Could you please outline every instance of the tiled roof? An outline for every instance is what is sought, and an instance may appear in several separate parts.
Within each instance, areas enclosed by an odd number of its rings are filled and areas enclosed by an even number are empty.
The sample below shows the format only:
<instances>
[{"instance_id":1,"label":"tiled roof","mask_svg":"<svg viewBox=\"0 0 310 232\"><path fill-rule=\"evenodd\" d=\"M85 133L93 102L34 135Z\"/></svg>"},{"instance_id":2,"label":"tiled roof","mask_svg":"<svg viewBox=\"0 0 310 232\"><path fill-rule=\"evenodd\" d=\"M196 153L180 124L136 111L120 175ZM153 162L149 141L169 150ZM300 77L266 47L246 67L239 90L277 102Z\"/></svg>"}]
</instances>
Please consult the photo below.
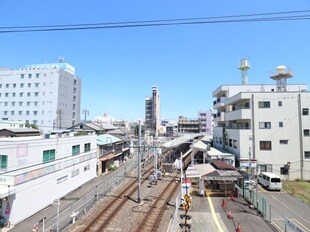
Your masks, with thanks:
<instances>
[{"instance_id":1,"label":"tiled roof","mask_svg":"<svg viewBox=\"0 0 310 232\"><path fill-rule=\"evenodd\" d=\"M212 160L212 164L216 169L223 170L236 170L238 169L233 166L228 164L228 163L218 160Z\"/></svg>"}]
</instances>

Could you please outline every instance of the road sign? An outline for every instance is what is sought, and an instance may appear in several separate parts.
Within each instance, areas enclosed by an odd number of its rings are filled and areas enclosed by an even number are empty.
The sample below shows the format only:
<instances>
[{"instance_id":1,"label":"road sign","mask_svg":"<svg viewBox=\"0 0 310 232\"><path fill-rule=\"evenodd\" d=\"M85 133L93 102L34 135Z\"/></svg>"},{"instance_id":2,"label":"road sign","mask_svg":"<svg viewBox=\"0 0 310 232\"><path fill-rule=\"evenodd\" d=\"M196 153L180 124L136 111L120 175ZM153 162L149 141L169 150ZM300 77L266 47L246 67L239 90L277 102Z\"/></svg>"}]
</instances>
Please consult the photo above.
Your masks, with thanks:
<instances>
[{"instance_id":1,"label":"road sign","mask_svg":"<svg viewBox=\"0 0 310 232\"><path fill-rule=\"evenodd\" d=\"M285 220L285 226L291 228L293 231L298 232L307 232L304 230L296 224L292 222L289 218L286 217Z\"/></svg>"}]
</instances>

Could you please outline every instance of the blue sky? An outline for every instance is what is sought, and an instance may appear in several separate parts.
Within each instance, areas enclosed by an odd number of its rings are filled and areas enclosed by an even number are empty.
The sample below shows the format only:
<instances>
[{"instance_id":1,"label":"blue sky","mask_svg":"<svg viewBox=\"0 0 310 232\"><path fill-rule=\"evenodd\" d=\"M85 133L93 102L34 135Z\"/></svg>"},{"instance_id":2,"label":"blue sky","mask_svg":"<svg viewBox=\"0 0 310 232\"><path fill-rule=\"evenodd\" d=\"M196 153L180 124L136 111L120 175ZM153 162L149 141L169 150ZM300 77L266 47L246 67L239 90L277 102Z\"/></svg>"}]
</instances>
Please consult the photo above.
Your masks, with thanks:
<instances>
[{"instance_id":1,"label":"blue sky","mask_svg":"<svg viewBox=\"0 0 310 232\"><path fill-rule=\"evenodd\" d=\"M292 69L294 76L288 83L309 84L310 40L310 20L292 21L188 25L178 26L111 29L73 31L0 34L0 67L19 68L27 64L58 62L59 55L64 56L65 61L76 67L76 73L82 80L82 109L87 108L90 113L89 118L93 118L106 112L114 118L133 120L144 117L144 101L146 96L150 95L152 85L158 85L161 97L161 117L175 120L180 115L195 118L199 110L208 110L212 105L212 93L220 84L241 84L241 76L238 67L240 59L246 57L250 58L249 84L273 83L268 74L279 65L285 64ZM201 17L303 10L310 10L309 0L272 0L249 1L237 0L233 1L213 0L190 1L180 0L143 0L110 1L96 0L81 1L65 0L44 1L34 0L0 0L0 27L15 26L68 24L129 21L163 19Z\"/></svg>"}]
</instances>

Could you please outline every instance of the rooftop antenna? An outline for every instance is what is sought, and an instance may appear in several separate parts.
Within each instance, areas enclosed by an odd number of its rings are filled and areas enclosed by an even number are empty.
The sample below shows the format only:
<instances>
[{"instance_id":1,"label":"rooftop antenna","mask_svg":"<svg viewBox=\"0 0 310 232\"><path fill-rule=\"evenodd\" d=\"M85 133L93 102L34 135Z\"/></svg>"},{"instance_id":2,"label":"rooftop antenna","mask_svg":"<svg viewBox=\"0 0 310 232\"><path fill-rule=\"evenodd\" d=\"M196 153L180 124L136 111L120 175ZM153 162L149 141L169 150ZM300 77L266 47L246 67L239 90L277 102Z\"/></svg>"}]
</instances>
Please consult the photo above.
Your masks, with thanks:
<instances>
[{"instance_id":1,"label":"rooftop antenna","mask_svg":"<svg viewBox=\"0 0 310 232\"><path fill-rule=\"evenodd\" d=\"M273 73L270 77L271 79L276 80L276 85L278 93L279 92L283 92L287 91L287 80L288 78L292 78L293 76L290 69L283 65L281 65L277 67L275 73Z\"/></svg>"},{"instance_id":2,"label":"rooftop antenna","mask_svg":"<svg viewBox=\"0 0 310 232\"><path fill-rule=\"evenodd\" d=\"M247 70L250 69L250 65L248 61L248 59L241 59L240 62L239 68L241 71L242 83L243 85L247 85L248 83L248 79Z\"/></svg>"},{"instance_id":3,"label":"rooftop antenna","mask_svg":"<svg viewBox=\"0 0 310 232\"><path fill-rule=\"evenodd\" d=\"M64 61L64 57L63 56L59 56L59 63L63 63Z\"/></svg>"}]
</instances>

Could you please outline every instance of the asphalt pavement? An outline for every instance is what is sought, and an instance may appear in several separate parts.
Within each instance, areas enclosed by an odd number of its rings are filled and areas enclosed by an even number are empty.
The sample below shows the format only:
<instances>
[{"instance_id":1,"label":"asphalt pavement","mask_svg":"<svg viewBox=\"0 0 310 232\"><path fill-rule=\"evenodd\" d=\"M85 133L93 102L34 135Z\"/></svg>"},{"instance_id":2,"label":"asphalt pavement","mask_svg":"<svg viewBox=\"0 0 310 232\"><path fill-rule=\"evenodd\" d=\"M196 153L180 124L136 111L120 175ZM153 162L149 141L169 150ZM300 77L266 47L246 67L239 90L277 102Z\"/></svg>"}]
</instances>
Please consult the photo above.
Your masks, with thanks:
<instances>
[{"instance_id":1,"label":"asphalt pavement","mask_svg":"<svg viewBox=\"0 0 310 232\"><path fill-rule=\"evenodd\" d=\"M271 218L272 223L276 226L279 231L285 231L285 217L289 218L293 222L306 232L310 232L310 206L300 201L282 190L281 192L277 191L268 191L260 187L259 191L259 195L263 196L266 199L269 212L267 217Z\"/></svg>"},{"instance_id":2,"label":"asphalt pavement","mask_svg":"<svg viewBox=\"0 0 310 232\"><path fill-rule=\"evenodd\" d=\"M254 210L250 208L248 203L244 199L240 198L234 198L226 197L220 194L214 195L206 193L206 195L202 197L196 195L196 191L193 191L192 201L192 205L188 213L192 216L191 223L192 226L191 229L192 232L205 232L209 231L216 232L216 231L223 232L230 232L235 231L240 224L241 231L258 232L273 232L277 231L268 221L263 218ZM230 211L232 219L227 218ZM178 226L177 231L179 232L183 230ZM177 224L181 223L183 221L179 218ZM183 214L182 210L180 210L178 214ZM223 199L225 203L223 208Z\"/></svg>"}]
</instances>

